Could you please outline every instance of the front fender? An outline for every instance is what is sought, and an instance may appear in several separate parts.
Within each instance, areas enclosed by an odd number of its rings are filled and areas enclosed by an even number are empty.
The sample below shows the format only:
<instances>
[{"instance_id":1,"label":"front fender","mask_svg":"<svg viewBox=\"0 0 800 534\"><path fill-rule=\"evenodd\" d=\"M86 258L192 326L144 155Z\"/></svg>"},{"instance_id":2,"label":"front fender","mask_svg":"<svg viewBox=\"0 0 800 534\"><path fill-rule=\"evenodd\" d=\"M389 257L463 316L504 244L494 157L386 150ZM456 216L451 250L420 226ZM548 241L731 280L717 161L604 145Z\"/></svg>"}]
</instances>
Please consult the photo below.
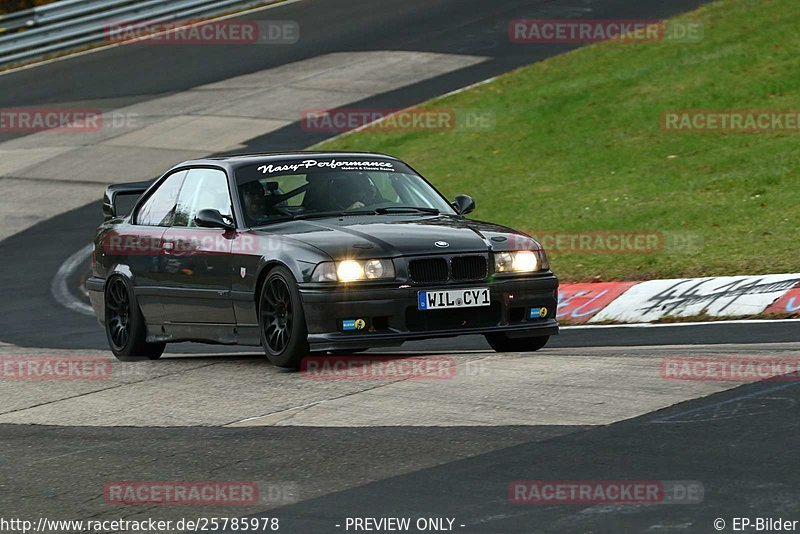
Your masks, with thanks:
<instances>
[{"instance_id":1,"label":"front fender","mask_svg":"<svg viewBox=\"0 0 800 534\"><path fill-rule=\"evenodd\" d=\"M276 266L283 266L291 272L299 284L309 280L314 269L320 262L331 261L329 256L317 248L294 239L283 236L268 236L244 233L242 237L256 239L257 244L253 250L236 250L233 254L233 281L231 289L231 295L234 305L237 322L240 326L253 326L258 324L256 303L262 285L268 272ZM258 254L251 253L257 248Z\"/></svg>"}]
</instances>

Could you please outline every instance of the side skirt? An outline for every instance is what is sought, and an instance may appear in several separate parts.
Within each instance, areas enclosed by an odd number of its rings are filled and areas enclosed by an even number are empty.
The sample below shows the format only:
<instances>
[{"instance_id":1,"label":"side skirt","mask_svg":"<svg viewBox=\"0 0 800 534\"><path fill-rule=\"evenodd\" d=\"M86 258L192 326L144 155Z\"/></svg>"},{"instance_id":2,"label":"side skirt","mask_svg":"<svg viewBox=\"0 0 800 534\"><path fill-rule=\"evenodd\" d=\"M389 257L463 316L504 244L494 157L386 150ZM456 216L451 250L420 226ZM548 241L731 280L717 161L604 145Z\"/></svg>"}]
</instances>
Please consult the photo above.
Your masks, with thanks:
<instances>
[{"instance_id":1,"label":"side skirt","mask_svg":"<svg viewBox=\"0 0 800 534\"><path fill-rule=\"evenodd\" d=\"M147 342L161 342L169 343L190 341L195 342L231 345L247 345L256 346L260 345L260 335L258 326L249 325L241 326L230 324L202 323L175 323L171 322L160 324L147 324L148 331Z\"/></svg>"}]
</instances>

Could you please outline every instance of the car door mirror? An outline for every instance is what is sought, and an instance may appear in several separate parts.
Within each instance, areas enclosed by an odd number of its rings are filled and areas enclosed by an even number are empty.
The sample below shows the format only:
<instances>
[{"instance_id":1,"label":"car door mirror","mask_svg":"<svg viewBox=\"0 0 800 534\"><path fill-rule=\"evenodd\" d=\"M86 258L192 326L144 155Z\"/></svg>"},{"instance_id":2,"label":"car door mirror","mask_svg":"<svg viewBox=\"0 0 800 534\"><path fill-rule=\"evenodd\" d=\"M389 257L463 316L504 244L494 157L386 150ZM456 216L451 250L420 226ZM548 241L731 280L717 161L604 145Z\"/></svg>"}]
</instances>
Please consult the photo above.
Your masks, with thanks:
<instances>
[{"instance_id":1,"label":"car door mirror","mask_svg":"<svg viewBox=\"0 0 800 534\"><path fill-rule=\"evenodd\" d=\"M197 214L195 218L196 226L206 228L221 228L227 230L235 229L229 217L222 215L217 209L202 209Z\"/></svg>"},{"instance_id":2,"label":"car door mirror","mask_svg":"<svg viewBox=\"0 0 800 534\"><path fill-rule=\"evenodd\" d=\"M455 209L459 215L465 215L475 210L475 202L470 196L466 195L457 195L452 204Z\"/></svg>"}]
</instances>

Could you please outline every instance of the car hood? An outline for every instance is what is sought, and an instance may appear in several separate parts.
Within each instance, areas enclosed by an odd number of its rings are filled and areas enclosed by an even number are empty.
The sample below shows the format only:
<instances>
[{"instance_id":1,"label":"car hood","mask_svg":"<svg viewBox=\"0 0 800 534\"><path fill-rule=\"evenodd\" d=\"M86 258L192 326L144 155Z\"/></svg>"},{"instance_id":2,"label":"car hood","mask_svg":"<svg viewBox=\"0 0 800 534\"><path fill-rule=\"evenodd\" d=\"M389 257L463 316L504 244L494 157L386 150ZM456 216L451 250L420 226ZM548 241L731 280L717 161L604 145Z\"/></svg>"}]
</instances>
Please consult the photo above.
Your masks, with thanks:
<instances>
[{"instance_id":1,"label":"car hood","mask_svg":"<svg viewBox=\"0 0 800 534\"><path fill-rule=\"evenodd\" d=\"M371 215L284 222L259 230L260 235L283 236L298 240L321 250L334 259L351 258L390 257L437 254L452 254L506 250L517 248L539 248L537 243L524 234L500 225L447 216L426 216ZM523 241L526 246L520 246Z\"/></svg>"}]
</instances>

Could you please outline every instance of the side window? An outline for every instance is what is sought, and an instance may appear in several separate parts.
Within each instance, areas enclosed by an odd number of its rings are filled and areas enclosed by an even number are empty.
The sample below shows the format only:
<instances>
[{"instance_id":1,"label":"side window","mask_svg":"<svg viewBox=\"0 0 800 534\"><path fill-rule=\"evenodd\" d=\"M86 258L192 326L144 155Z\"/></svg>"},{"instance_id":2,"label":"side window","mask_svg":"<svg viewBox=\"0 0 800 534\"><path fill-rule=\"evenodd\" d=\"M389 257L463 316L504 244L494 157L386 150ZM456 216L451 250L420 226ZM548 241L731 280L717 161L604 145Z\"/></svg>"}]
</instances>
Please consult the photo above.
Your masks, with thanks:
<instances>
[{"instance_id":1,"label":"side window","mask_svg":"<svg viewBox=\"0 0 800 534\"><path fill-rule=\"evenodd\" d=\"M184 226L195 227L195 217L200 210L207 209L216 209L224 216L231 217L231 202L226 174L222 170L200 168L196 169L190 169L179 194L173 226Z\"/></svg>"},{"instance_id":2,"label":"side window","mask_svg":"<svg viewBox=\"0 0 800 534\"><path fill-rule=\"evenodd\" d=\"M139 209L136 216L136 224L154 226L169 226L172 222L172 218L174 211L177 196L186 175L188 171L180 171L171 175L163 182L159 186L157 190L153 192Z\"/></svg>"}]
</instances>

